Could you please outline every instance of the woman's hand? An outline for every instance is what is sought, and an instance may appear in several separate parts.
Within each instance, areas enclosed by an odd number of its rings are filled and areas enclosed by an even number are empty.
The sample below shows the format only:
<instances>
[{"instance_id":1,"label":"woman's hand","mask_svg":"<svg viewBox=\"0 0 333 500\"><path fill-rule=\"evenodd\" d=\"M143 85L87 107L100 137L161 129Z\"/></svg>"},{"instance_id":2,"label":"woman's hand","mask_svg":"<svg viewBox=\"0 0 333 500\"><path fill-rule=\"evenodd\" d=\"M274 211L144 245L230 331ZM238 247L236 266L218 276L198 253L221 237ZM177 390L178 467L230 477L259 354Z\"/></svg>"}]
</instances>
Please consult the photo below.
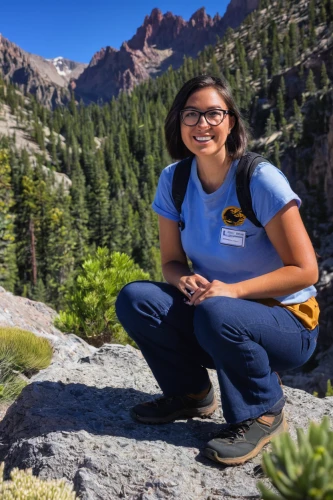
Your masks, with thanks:
<instances>
[{"instance_id":1,"label":"woman's hand","mask_svg":"<svg viewBox=\"0 0 333 500\"><path fill-rule=\"evenodd\" d=\"M182 276L180 279L177 288L189 299L188 303L191 303L194 296L199 297L206 290L210 283L207 279L202 276L198 274L190 274L192 275Z\"/></svg>"},{"instance_id":2,"label":"woman's hand","mask_svg":"<svg viewBox=\"0 0 333 500\"><path fill-rule=\"evenodd\" d=\"M223 282L216 280L207 283L204 288L198 288L192 296L188 303L189 305L193 305L197 306L198 305L208 298L216 296L222 296L226 297L237 298L236 287L232 284L227 284Z\"/></svg>"}]
</instances>

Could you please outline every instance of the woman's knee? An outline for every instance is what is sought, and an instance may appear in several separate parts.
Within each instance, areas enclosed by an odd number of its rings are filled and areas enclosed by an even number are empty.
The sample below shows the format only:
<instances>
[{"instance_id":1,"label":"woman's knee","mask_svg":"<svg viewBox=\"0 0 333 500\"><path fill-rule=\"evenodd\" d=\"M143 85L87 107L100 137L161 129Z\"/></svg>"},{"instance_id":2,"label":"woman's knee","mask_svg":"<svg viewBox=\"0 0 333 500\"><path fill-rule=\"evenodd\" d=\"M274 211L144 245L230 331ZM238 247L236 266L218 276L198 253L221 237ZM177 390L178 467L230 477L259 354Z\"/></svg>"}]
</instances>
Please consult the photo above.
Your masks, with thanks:
<instances>
[{"instance_id":1,"label":"woman's knee","mask_svg":"<svg viewBox=\"0 0 333 500\"><path fill-rule=\"evenodd\" d=\"M196 336L201 343L206 341L211 342L216 335L220 339L232 337L234 341L239 341L242 335L242 328L237 313L237 305L236 300L228 297L213 297L203 301L200 305L196 307L194 318L194 328Z\"/></svg>"},{"instance_id":2,"label":"woman's knee","mask_svg":"<svg viewBox=\"0 0 333 500\"><path fill-rule=\"evenodd\" d=\"M146 298L150 296L150 291L152 283L148 281L136 281L127 284L122 288L117 297L115 304L115 308L118 319L122 323L126 321L126 318L132 317L138 310L139 304L144 302Z\"/></svg>"},{"instance_id":3,"label":"woman's knee","mask_svg":"<svg viewBox=\"0 0 333 500\"><path fill-rule=\"evenodd\" d=\"M180 293L173 287L165 283L146 281L137 281L125 285L119 294L115 304L117 317L123 325L128 323L128 321L132 324L140 319L149 320L153 318L160 319L166 314L173 302L175 293Z\"/></svg>"}]
</instances>

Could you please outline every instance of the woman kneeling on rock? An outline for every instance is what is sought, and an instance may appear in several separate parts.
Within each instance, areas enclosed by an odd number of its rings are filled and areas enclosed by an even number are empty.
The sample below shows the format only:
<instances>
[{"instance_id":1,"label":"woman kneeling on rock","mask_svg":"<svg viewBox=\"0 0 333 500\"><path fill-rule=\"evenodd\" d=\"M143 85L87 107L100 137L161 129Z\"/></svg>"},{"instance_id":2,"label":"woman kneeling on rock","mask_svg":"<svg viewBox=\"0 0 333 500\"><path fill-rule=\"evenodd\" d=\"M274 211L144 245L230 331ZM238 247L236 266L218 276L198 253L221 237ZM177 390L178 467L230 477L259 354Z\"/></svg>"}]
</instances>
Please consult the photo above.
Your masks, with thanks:
<instances>
[{"instance_id":1,"label":"woman kneeling on rock","mask_svg":"<svg viewBox=\"0 0 333 500\"><path fill-rule=\"evenodd\" d=\"M300 198L293 192L283 173L265 160L255 167L250 183L253 211L261 226L256 226L242 213L236 190L236 172L238 163L246 151L248 139L246 129L228 86L223 80L209 76L199 76L188 81L178 93L166 119L165 128L167 146L171 157L178 159L192 158L191 170L180 214L175 206L172 190L176 162L162 170L153 206L159 217L162 270L167 283L143 281L127 284L120 293L116 305L118 318L127 332L137 343L165 396L152 401L140 404L132 408L132 416L138 421L149 424L165 423L191 417L207 417L215 411L217 404L206 367L216 369L219 380L223 412L226 422L217 436L209 441L203 452L205 456L223 464L240 464L255 456L272 437L287 428L283 407L285 402L277 371L302 366L314 352L318 333L318 306L315 299L318 270L314 251L299 214Z\"/></svg>"}]
</instances>

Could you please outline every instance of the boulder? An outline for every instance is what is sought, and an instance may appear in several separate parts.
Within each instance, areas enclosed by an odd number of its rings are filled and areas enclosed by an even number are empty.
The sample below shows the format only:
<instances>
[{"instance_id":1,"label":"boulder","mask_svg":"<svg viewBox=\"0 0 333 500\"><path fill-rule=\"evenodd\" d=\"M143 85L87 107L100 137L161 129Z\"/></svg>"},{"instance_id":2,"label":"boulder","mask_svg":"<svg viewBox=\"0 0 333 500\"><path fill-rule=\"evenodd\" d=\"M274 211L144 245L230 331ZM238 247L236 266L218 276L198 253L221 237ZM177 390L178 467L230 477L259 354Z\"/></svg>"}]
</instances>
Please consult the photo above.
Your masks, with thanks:
<instances>
[{"instance_id":1,"label":"boulder","mask_svg":"<svg viewBox=\"0 0 333 500\"><path fill-rule=\"evenodd\" d=\"M0 461L5 461L7 474L13 467L32 468L34 473L42 478L66 478L73 486L79 497L86 500L112 500L120 498L134 500L154 500L161 499L194 500L261 499L256 486L260 455L242 466L232 467L221 467L202 456L199 451L219 428L224 419L220 407L211 419L183 420L164 425L145 425L134 422L129 415L129 409L137 403L151 398L159 394L159 388L140 352L129 346L105 345L93 353L78 360L68 359L54 364L34 377L18 399L9 409L0 426ZM303 391L286 387L286 412L292 436L296 427L306 428L310 420L320 421L325 414L333 418L333 398L319 399ZM218 384L215 372L211 371L211 379L218 393Z\"/></svg>"},{"instance_id":2,"label":"boulder","mask_svg":"<svg viewBox=\"0 0 333 500\"><path fill-rule=\"evenodd\" d=\"M63 333L54 326L54 320L57 315L55 310L41 302L37 302L24 297L16 296L9 292L0 286L0 326L5 327L17 327L34 333L38 336L46 338L52 343L54 352L53 363L61 366L64 361L69 360L75 361L85 356L95 352L95 348L91 346L75 335Z\"/></svg>"}]
</instances>

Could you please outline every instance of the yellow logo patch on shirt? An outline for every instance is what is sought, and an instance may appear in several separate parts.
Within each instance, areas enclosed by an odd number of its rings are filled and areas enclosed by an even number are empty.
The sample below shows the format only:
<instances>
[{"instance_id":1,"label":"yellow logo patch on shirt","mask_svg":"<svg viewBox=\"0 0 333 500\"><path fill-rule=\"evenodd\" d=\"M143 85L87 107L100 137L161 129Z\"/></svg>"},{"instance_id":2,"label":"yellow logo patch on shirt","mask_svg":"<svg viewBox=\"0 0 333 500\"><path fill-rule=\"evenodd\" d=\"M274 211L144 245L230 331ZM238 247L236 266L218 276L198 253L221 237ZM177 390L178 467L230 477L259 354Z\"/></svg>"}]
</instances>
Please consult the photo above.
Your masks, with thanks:
<instances>
[{"instance_id":1,"label":"yellow logo patch on shirt","mask_svg":"<svg viewBox=\"0 0 333 500\"><path fill-rule=\"evenodd\" d=\"M232 226L238 226L243 224L246 218L242 211L240 207L230 206L226 208L225 208L222 213L222 219L225 224Z\"/></svg>"}]
</instances>

